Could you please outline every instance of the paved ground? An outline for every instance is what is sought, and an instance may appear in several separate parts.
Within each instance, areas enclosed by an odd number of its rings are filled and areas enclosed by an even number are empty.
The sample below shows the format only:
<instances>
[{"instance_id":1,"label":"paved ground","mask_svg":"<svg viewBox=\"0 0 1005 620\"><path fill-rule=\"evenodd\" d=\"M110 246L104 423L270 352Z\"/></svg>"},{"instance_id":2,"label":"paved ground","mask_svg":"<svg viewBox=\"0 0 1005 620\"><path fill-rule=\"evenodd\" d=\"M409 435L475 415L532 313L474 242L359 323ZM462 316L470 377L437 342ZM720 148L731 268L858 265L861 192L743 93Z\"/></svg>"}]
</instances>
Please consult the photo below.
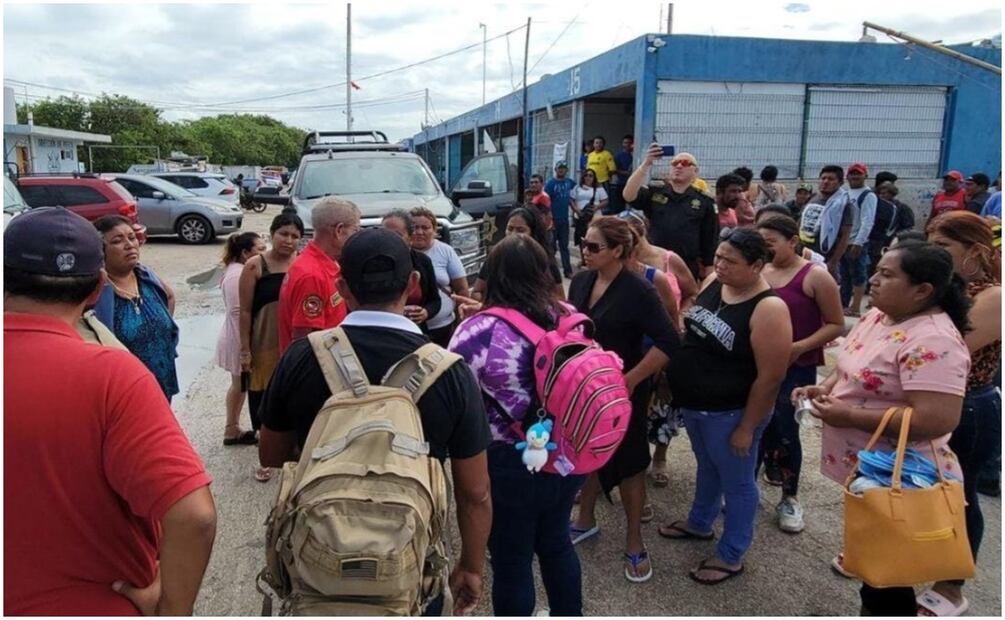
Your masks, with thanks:
<instances>
[{"instance_id":1,"label":"paved ground","mask_svg":"<svg viewBox=\"0 0 1005 620\"><path fill-rule=\"evenodd\" d=\"M623 515L620 505L600 504L597 512L603 534L578 548L583 570L585 612L589 615L641 616L800 615L855 615L858 611L857 584L834 575L827 566L841 546L841 489L819 474L819 430L804 433L805 460L800 497L806 511L807 529L799 535L784 535L774 524L774 506L780 497L778 489L761 484L761 505L754 544L746 560L747 572L739 578L713 588L693 583L686 571L712 552L714 543L665 541L657 536L656 525L663 520L685 516L693 490L695 462L685 435L675 438L670 449L671 483L667 489L650 489L658 518L643 529L655 568L655 578L643 585L629 584L622 575ZM219 528L214 552L196 608L198 615L257 615L262 601L253 584L263 558L263 520L275 494L275 482L261 485L252 478L258 452L250 447L222 447L221 442L224 421L223 398L229 378L211 363L222 312L219 290L191 291L185 283L186 278L214 266L223 243L193 248L157 239L143 248L143 259L177 288L182 326L182 357L179 362L184 392L174 401L178 416L214 478L213 489L218 504ZM1001 505L1000 500L981 497L987 524L977 579L965 590L972 603L970 615L1001 616ZM267 230L272 213L247 217L245 229ZM489 574L485 598L477 611L482 615L492 614L487 598L492 578ZM538 606L547 605L541 589Z\"/></svg>"}]
</instances>

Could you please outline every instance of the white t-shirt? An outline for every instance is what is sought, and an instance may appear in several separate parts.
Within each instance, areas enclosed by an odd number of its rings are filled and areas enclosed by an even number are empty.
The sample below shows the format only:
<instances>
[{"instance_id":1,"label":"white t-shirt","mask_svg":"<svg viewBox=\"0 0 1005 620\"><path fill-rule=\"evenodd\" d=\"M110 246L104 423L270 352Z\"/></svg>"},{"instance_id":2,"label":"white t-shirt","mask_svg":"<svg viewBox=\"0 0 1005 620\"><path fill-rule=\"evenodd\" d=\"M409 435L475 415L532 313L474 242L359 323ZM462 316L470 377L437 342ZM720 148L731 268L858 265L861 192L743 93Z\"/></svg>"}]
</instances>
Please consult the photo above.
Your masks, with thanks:
<instances>
[{"instance_id":1,"label":"white t-shirt","mask_svg":"<svg viewBox=\"0 0 1005 620\"><path fill-rule=\"evenodd\" d=\"M454 302L444 290L450 290L450 281L465 276L465 271L459 257L453 247L438 240L434 240L430 248L422 251L425 255L429 257L434 267L438 291L441 299L441 308L438 314L427 321L427 328L432 329L437 329L447 326L453 321L454 313Z\"/></svg>"},{"instance_id":2,"label":"white t-shirt","mask_svg":"<svg viewBox=\"0 0 1005 620\"><path fill-rule=\"evenodd\" d=\"M593 198L595 206L601 202L608 199L608 195L604 187L596 187L596 196L594 199L594 189L578 184L570 193L571 200L574 200L578 209L583 209Z\"/></svg>"}]
</instances>

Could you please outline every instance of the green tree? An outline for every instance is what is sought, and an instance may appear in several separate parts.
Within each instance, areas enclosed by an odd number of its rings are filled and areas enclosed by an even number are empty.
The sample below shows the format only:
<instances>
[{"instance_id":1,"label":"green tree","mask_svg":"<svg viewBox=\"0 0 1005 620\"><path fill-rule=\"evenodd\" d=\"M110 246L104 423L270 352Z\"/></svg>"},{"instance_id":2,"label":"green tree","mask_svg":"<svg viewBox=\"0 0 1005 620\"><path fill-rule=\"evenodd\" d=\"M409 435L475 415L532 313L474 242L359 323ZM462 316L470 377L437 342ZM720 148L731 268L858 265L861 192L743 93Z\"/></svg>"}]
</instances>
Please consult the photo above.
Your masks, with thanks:
<instances>
[{"instance_id":1,"label":"green tree","mask_svg":"<svg viewBox=\"0 0 1005 620\"><path fill-rule=\"evenodd\" d=\"M61 96L55 99L48 99L32 104L30 108L32 113L34 124L44 126L77 131L89 131L89 109L86 101L78 97ZM27 123L28 106L21 104L17 107L18 122L23 124Z\"/></svg>"}]
</instances>

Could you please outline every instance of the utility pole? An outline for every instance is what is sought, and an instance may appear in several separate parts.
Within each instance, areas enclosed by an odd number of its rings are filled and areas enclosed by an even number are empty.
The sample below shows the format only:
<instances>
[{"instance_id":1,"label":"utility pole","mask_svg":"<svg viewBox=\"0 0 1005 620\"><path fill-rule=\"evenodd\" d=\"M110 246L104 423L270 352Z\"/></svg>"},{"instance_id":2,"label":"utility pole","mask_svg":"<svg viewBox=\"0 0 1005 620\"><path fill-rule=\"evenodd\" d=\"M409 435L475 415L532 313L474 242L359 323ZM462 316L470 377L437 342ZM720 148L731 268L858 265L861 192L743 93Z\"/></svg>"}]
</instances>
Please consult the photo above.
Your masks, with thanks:
<instances>
[{"instance_id":1,"label":"utility pole","mask_svg":"<svg viewBox=\"0 0 1005 620\"><path fill-rule=\"evenodd\" d=\"M346 31L347 35L346 70L346 111L347 131L352 131L353 120L352 117L352 91L351 68L351 3L347 3L347 27Z\"/></svg>"},{"instance_id":2,"label":"utility pole","mask_svg":"<svg viewBox=\"0 0 1005 620\"><path fill-rule=\"evenodd\" d=\"M867 21L863 23L864 28L868 28L882 32L892 37L899 38L933 51L941 53L961 61L981 68L992 72L998 75L1002 74L1002 68L958 52L942 45L935 44L915 37L905 33L891 29Z\"/></svg>"},{"instance_id":3,"label":"utility pole","mask_svg":"<svg viewBox=\"0 0 1005 620\"><path fill-rule=\"evenodd\" d=\"M666 28L666 34L672 34L673 12L674 7L673 3L669 3L668 8Z\"/></svg>"},{"instance_id":4,"label":"utility pole","mask_svg":"<svg viewBox=\"0 0 1005 620\"><path fill-rule=\"evenodd\" d=\"M479 27L483 30L483 74L482 105L484 106L486 102L486 58L487 36L487 25L483 23L479 23Z\"/></svg>"},{"instance_id":5,"label":"utility pole","mask_svg":"<svg viewBox=\"0 0 1005 620\"><path fill-rule=\"evenodd\" d=\"M523 70L522 117L522 132L524 140L523 148L520 151L520 160L518 163L518 168L521 181L519 189L522 197L522 192L527 185L526 172L525 168L529 160L530 148L529 120L528 111L528 65L529 47L531 23L531 17L528 17L526 26L525 39L525 50Z\"/></svg>"},{"instance_id":6,"label":"utility pole","mask_svg":"<svg viewBox=\"0 0 1005 620\"><path fill-rule=\"evenodd\" d=\"M425 95L425 103L424 128L429 128L429 88L424 89Z\"/></svg>"}]
</instances>

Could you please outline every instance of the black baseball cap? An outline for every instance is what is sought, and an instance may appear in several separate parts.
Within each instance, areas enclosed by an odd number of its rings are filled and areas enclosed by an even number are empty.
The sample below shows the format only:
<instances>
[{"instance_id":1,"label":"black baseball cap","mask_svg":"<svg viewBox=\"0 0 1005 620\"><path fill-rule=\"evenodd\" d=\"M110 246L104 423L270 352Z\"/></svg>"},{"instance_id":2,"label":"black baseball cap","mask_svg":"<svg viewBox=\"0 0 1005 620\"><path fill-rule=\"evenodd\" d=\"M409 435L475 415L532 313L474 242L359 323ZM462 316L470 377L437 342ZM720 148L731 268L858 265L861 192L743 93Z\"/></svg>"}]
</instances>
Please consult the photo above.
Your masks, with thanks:
<instances>
[{"instance_id":1,"label":"black baseball cap","mask_svg":"<svg viewBox=\"0 0 1005 620\"><path fill-rule=\"evenodd\" d=\"M397 234L382 228L369 228L360 231L351 237L343 248L339 261L342 276L355 294L380 295L395 293L404 293L413 267L410 249Z\"/></svg>"},{"instance_id":2,"label":"black baseball cap","mask_svg":"<svg viewBox=\"0 0 1005 620\"><path fill-rule=\"evenodd\" d=\"M91 223L82 217L62 207L43 207L30 210L13 218L4 229L4 266L32 274L62 277L98 275L104 265L104 248L101 236Z\"/></svg>"},{"instance_id":3,"label":"black baseball cap","mask_svg":"<svg viewBox=\"0 0 1005 620\"><path fill-rule=\"evenodd\" d=\"M978 172L969 176L966 180L971 181L977 185L989 186L991 183L990 178L986 174Z\"/></svg>"}]
</instances>

